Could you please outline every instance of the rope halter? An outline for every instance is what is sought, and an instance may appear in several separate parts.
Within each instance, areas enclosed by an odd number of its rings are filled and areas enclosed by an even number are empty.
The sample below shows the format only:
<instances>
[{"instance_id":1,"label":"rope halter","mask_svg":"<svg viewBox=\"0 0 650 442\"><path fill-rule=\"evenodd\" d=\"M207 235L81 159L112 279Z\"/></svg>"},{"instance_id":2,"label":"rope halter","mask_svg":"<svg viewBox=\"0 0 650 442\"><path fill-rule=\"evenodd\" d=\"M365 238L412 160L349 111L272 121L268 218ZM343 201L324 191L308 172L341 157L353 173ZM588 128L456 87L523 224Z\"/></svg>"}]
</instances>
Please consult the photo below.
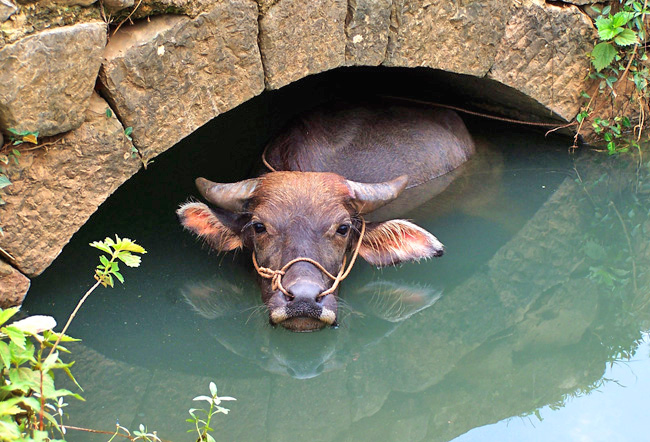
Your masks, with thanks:
<instances>
[{"instance_id":1,"label":"rope halter","mask_svg":"<svg viewBox=\"0 0 650 442\"><path fill-rule=\"evenodd\" d=\"M267 279L271 279L271 287L273 291L279 290L285 295L290 298L294 298L294 295L287 291L282 284L282 278L293 264L302 261L308 262L312 264L328 277L334 281L330 288L320 293L315 299L319 299L334 292L337 288L340 282L348 276L358 256L366 228L365 220L361 218L362 225L358 241L347 268L346 267L347 258L345 255L339 271L336 276L333 275L319 263L311 258L303 257L299 257L292 260L285 264L281 269L277 270L259 266L257 262L255 252L253 252L252 257L253 264L256 270L261 277Z\"/></svg>"}]
</instances>

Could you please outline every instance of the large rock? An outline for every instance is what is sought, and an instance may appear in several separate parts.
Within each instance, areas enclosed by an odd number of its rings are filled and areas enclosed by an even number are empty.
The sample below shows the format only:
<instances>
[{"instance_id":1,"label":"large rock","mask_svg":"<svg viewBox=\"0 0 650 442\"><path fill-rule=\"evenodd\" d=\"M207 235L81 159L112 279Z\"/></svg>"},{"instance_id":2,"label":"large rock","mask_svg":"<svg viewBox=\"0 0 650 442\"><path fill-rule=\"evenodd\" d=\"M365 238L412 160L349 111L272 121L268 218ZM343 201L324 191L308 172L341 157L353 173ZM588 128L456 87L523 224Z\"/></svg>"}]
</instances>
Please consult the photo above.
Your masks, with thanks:
<instances>
[{"instance_id":1,"label":"large rock","mask_svg":"<svg viewBox=\"0 0 650 442\"><path fill-rule=\"evenodd\" d=\"M17 11L17 7L12 0L0 0L0 23L5 21Z\"/></svg>"},{"instance_id":2,"label":"large rock","mask_svg":"<svg viewBox=\"0 0 650 442\"><path fill-rule=\"evenodd\" d=\"M101 22L72 25L44 31L24 38L0 49L0 128L5 130L11 128L22 130L39 132L40 136L55 135L78 127L84 122L84 114L94 87L101 62L102 53L106 40L106 24Z\"/></svg>"},{"instance_id":3,"label":"large rock","mask_svg":"<svg viewBox=\"0 0 650 442\"><path fill-rule=\"evenodd\" d=\"M30 286L30 280L17 270L8 264L1 260L0 261L0 308L6 308L21 305L24 298Z\"/></svg>"},{"instance_id":4,"label":"large rock","mask_svg":"<svg viewBox=\"0 0 650 442\"><path fill-rule=\"evenodd\" d=\"M536 100L566 120L570 120L578 113L581 103L579 96L581 91L585 89L585 78L589 70L590 62L586 54L592 50L595 37L595 30L589 18L575 6L567 6L561 7L547 4L539 5L534 3L519 9L508 22L504 36L499 46L494 64L488 77L514 88Z\"/></svg>"},{"instance_id":5,"label":"large rock","mask_svg":"<svg viewBox=\"0 0 650 442\"><path fill-rule=\"evenodd\" d=\"M499 0L432 2L428 0L394 0L385 65L407 67L426 67L483 77L491 67L504 32L506 23L511 13L513 0Z\"/></svg>"},{"instance_id":6,"label":"large rock","mask_svg":"<svg viewBox=\"0 0 650 442\"><path fill-rule=\"evenodd\" d=\"M97 94L92 95L83 126L63 136L62 142L54 141L50 147L24 152L20 158L20 164L8 166L9 176L13 184L3 189L6 204L0 207L0 218L5 235L0 236L0 246L15 257L15 266L28 276L37 276L54 260L71 237L110 194L140 168L141 162L131 154L132 145L124 134L124 129L114 115L107 116L108 105Z\"/></svg>"},{"instance_id":7,"label":"large rock","mask_svg":"<svg viewBox=\"0 0 650 442\"><path fill-rule=\"evenodd\" d=\"M259 22L260 35L259 43L262 54L267 85L268 89L276 89L307 76L332 69L344 65L346 45L345 24L347 2L343 0L316 0L308 2L300 0L284 0L271 5Z\"/></svg>"},{"instance_id":8,"label":"large rock","mask_svg":"<svg viewBox=\"0 0 650 442\"><path fill-rule=\"evenodd\" d=\"M257 8L255 3L245 0L235 0L218 4L208 13L199 14L195 19L181 16L161 16L120 30L106 46L105 59L100 75L103 90L125 126L133 126L133 141L145 158L150 158L164 151L211 119L260 93L264 88L263 70L257 43Z\"/></svg>"},{"instance_id":9,"label":"large rock","mask_svg":"<svg viewBox=\"0 0 650 442\"><path fill-rule=\"evenodd\" d=\"M345 55L346 65L356 65L373 66L380 65L384 60L388 43L388 34L390 23L392 0L349 0L345 31L347 36Z\"/></svg>"}]
</instances>

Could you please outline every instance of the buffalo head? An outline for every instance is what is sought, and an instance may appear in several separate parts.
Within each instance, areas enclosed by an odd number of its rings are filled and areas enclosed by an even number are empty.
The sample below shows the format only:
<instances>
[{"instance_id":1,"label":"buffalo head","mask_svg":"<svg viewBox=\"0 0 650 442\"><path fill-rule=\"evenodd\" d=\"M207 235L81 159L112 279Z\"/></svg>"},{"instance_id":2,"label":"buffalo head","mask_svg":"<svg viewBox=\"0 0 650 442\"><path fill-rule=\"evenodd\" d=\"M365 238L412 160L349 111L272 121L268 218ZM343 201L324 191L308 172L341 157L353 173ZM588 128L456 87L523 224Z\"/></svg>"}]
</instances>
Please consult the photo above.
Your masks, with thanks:
<instances>
[{"instance_id":1,"label":"buffalo head","mask_svg":"<svg viewBox=\"0 0 650 442\"><path fill-rule=\"evenodd\" d=\"M251 249L260 268L279 270L296 258L308 258L318 263L332 275L338 275L346 257L359 245L359 255L372 265L383 266L442 255L444 247L435 237L423 229L405 220L365 223L365 235L361 239L362 216L393 200L406 186L408 178L403 176L387 182L368 184L351 181L333 173L305 172L271 172L260 177L235 183L221 184L199 178L195 181L200 192L214 207L193 201L182 205L177 212L183 225L218 251L228 251L244 247ZM281 277L282 292L270 279L260 277L262 299L268 308L271 322L295 331L309 331L336 324L337 290L326 293L332 286L333 280L311 262L299 261L285 269Z\"/></svg>"}]
</instances>

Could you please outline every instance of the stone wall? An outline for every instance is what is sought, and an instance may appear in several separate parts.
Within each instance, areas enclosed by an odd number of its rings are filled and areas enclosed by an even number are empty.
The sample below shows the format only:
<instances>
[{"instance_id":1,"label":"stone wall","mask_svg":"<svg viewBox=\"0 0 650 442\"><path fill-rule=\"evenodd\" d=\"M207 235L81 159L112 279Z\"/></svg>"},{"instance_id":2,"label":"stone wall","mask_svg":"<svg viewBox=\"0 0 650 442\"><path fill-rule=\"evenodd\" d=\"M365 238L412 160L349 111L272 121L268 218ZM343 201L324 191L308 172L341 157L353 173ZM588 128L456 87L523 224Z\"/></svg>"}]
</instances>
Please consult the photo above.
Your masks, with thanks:
<instances>
[{"instance_id":1,"label":"stone wall","mask_svg":"<svg viewBox=\"0 0 650 442\"><path fill-rule=\"evenodd\" d=\"M586 56L596 38L591 19L575 4L529 0L432 1L428 0L148 0L46 0L0 0L0 130L8 141L9 130L40 132L41 148L20 146L20 162L4 167L13 184L2 189L0 252L3 261L0 274L0 296L11 296L17 304L29 285L27 277L39 275L52 262L71 237L106 198L145 163L166 150L211 119L267 90L276 89L310 75L344 66L423 67L467 75L473 90L485 89L482 99L492 110L501 106L518 107L516 96L525 97L538 117L569 121L577 114L589 61ZM488 91L519 91L515 95Z\"/></svg>"}]
</instances>

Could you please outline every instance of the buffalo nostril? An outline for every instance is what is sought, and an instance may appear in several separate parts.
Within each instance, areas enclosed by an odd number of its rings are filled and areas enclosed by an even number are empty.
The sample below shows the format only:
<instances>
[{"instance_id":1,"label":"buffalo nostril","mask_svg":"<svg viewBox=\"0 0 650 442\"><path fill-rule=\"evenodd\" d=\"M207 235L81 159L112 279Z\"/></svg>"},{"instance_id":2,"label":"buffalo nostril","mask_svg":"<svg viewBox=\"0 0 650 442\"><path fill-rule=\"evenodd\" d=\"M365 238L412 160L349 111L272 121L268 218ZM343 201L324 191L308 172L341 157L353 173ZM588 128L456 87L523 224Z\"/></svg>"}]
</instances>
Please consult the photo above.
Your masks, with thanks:
<instances>
[{"instance_id":1,"label":"buffalo nostril","mask_svg":"<svg viewBox=\"0 0 650 442\"><path fill-rule=\"evenodd\" d=\"M317 300L318 296L322 291L321 287L315 284L301 281L296 283L289 288L288 289L289 293L294 297L294 300L303 299L313 300Z\"/></svg>"}]
</instances>

